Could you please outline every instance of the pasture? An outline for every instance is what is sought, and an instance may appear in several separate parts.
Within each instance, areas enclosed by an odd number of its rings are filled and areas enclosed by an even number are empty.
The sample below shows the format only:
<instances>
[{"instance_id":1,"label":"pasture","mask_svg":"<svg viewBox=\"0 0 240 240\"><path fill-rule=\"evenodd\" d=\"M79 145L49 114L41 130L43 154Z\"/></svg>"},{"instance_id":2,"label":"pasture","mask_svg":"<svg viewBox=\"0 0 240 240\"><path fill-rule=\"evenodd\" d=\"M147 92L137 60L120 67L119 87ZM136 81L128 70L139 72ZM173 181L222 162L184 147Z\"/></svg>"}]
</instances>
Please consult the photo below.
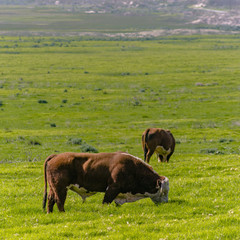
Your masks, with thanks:
<instances>
[{"instance_id":1,"label":"pasture","mask_svg":"<svg viewBox=\"0 0 240 240\"><path fill-rule=\"evenodd\" d=\"M185 36L165 37L149 41L85 41L79 37L0 37L0 144L1 148L0 171L0 194L1 198L0 213L0 239L240 239L240 208L239 201L240 167L239 158L240 122L240 92L239 73L240 55L239 40L240 36ZM90 197L83 205L80 196L70 191L65 205L66 213L60 214L55 206L53 214L43 213L41 208L44 184L43 177L43 162L48 155L59 152L96 150L100 152L125 151L142 158L141 134L148 127L160 127L170 129L177 142L176 149L168 164L158 164L155 155L151 158L150 163L159 174L168 177L170 182L169 203L156 206L148 199L115 207L114 203L108 206L102 206L103 193Z\"/></svg>"}]
</instances>

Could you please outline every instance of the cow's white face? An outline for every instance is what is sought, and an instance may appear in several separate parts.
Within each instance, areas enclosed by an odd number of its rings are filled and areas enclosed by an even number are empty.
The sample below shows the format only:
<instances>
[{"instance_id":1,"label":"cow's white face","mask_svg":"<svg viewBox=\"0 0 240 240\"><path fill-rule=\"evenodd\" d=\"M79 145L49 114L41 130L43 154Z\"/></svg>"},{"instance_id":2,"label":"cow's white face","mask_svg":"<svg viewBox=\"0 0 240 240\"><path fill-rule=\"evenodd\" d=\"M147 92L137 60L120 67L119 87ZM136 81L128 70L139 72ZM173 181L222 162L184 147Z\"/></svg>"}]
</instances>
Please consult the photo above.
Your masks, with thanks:
<instances>
[{"instance_id":1,"label":"cow's white face","mask_svg":"<svg viewBox=\"0 0 240 240\"><path fill-rule=\"evenodd\" d=\"M161 146L157 146L155 150L155 154L156 153L158 158L158 162L161 162L161 160L160 156L162 156L162 160L163 162L167 162L167 157L171 152L171 148L167 149L169 150L163 149L165 148Z\"/></svg>"},{"instance_id":2,"label":"cow's white face","mask_svg":"<svg viewBox=\"0 0 240 240\"><path fill-rule=\"evenodd\" d=\"M117 205L121 205L127 202L134 202L141 199L150 197L149 198L156 204L158 204L164 202L168 202L169 183L169 181L167 177L165 177L165 179L161 181L161 186L156 193L153 194L145 192L144 194L137 193L137 194L126 193L124 194L120 193L114 200Z\"/></svg>"}]
</instances>

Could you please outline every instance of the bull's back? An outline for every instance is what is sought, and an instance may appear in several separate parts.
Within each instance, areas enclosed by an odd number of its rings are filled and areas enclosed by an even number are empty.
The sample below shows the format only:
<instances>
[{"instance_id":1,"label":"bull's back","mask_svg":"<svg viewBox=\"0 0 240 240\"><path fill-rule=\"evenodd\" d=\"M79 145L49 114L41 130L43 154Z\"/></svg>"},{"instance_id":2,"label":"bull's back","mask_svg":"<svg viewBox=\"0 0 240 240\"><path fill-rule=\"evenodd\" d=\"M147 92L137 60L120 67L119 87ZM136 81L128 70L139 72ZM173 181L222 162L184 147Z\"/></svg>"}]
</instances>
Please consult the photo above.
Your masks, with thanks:
<instances>
[{"instance_id":1,"label":"bull's back","mask_svg":"<svg viewBox=\"0 0 240 240\"><path fill-rule=\"evenodd\" d=\"M96 191L105 192L108 183L111 179L111 172L113 167L117 164L118 158L119 153L62 153L55 157L51 162L50 170L57 172L65 176L69 179L69 184L77 184L82 187L90 191Z\"/></svg>"},{"instance_id":2,"label":"bull's back","mask_svg":"<svg viewBox=\"0 0 240 240\"><path fill-rule=\"evenodd\" d=\"M100 191L105 192L108 186L115 182L121 183L124 188L130 184L128 180L127 180L132 173L132 171L136 172L135 168L137 160L130 155L125 153L119 152L115 152L117 153L112 153L102 154L94 158L89 158L83 165L84 174L83 185L85 188L91 191Z\"/></svg>"},{"instance_id":3,"label":"bull's back","mask_svg":"<svg viewBox=\"0 0 240 240\"><path fill-rule=\"evenodd\" d=\"M111 177L111 170L115 155L113 154L100 154L89 158L88 160L83 163L82 168L82 172L83 173L78 176L78 183L88 190L91 191L96 191L105 192L109 181L110 181Z\"/></svg>"},{"instance_id":4,"label":"bull's back","mask_svg":"<svg viewBox=\"0 0 240 240\"><path fill-rule=\"evenodd\" d=\"M46 171L48 182L53 183L53 185L65 188L71 184L77 184L80 186L84 187L88 190L97 191L106 191L106 180L109 176L109 159L113 156L110 154L103 154L81 153L65 152L57 155L50 159L47 164Z\"/></svg>"}]
</instances>

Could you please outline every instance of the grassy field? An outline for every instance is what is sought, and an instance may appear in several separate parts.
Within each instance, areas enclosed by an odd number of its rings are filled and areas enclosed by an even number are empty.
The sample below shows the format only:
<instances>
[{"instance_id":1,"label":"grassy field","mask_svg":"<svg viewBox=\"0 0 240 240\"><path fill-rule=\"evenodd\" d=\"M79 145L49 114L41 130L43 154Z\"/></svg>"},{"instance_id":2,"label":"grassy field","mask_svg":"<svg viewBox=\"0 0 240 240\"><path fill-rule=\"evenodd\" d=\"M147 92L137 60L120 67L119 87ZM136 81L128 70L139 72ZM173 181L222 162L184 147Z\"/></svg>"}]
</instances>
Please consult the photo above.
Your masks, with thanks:
<instances>
[{"instance_id":1,"label":"grassy field","mask_svg":"<svg viewBox=\"0 0 240 240\"><path fill-rule=\"evenodd\" d=\"M240 59L239 36L185 36L162 38L155 41L84 41L79 38L0 37L0 144L1 148L0 171L0 194L1 198L0 213L0 239L236 239L240 239L239 171L240 109L240 95L239 70ZM69 191L65 207L67 212L60 214L55 206L53 215L43 213L41 207L43 192L43 162L46 157L54 152L73 151L80 152L92 147L100 152L125 151L142 158L141 134L148 127L170 128L178 143L169 164L158 164L154 155L150 162L154 169L161 175L167 176L170 181L169 203L156 206L148 199L126 204L119 208L114 205L102 206L102 192L90 198L83 205L78 195Z\"/></svg>"}]
</instances>

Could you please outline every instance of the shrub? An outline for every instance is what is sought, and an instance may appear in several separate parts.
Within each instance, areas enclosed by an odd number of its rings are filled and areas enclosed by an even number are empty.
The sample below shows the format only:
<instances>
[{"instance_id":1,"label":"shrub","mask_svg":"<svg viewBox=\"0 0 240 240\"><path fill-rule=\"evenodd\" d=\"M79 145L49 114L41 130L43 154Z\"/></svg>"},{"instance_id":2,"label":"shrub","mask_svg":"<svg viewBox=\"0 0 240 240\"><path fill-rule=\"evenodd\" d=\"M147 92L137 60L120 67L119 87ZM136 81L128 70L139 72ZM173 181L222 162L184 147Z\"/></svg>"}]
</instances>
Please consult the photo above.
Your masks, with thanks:
<instances>
[{"instance_id":1,"label":"shrub","mask_svg":"<svg viewBox=\"0 0 240 240\"><path fill-rule=\"evenodd\" d=\"M28 143L30 145L41 145L41 143L37 140L33 139L30 139Z\"/></svg>"},{"instance_id":2,"label":"shrub","mask_svg":"<svg viewBox=\"0 0 240 240\"><path fill-rule=\"evenodd\" d=\"M229 139L223 138L218 141L221 143L229 143L235 141L233 139Z\"/></svg>"},{"instance_id":3,"label":"shrub","mask_svg":"<svg viewBox=\"0 0 240 240\"><path fill-rule=\"evenodd\" d=\"M45 100L38 100L38 103L42 104L46 104L49 103Z\"/></svg>"},{"instance_id":4,"label":"shrub","mask_svg":"<svg viewBox=\"0 0 240 240\"><path fill-rule=\"evenodd\" d=\"M224 154L224 152L220 151L216 148L211 148L213 149L202 149L201 148L200 153L211 154Z\"/></svg>"},{"instance_id":5,"label":"shrub","mask_svg":"<svg viewBox=\"0 0 240 240\"><path fill-rule=\"evenodd\" d=\"M138 100L135 96L132 100L132 105L135 106L142 106L142 102L141 104L140 100Z\"/></svg>"},{"instance_id":6,"label":"shrub","mask_svg":"<svg viewBox=\"0 0 240 240\"><path fill-rule=\"evenodd\" d=\"M80 148L81 152L87 152L98 153L98 150L94 147L90 145L85 142L80 138L71 138L68 140L68 144L76 145L80 145Z\"/></svg>"},{"instance_id":7,"label":"shrub","mask_svg":"<svg viewBox=\"0 0 240 240\"><path fill-rule=\"evenodd\" d=\"M21 136L18 136L17 140L22 142L25 141L25 137Z\"/></svg>"},{"instance_id":8,"label":"shrub","mask_svg":"<svg viewBox=\"0 0 240 240\"><path fill-rule=\"evenodd\" d=\"M123 72L122 71L121 76L129 76L131 74L128 72Z\"/></svg>"},{"instance_id":9,"label":"shrub","mask_svg":"<svg viewBox=\"0 0 240 240\"><path fill-rule=\"evenodd\" d=\"M98 150L94 147L86 143L83 143L80 148L81 148L82 153L83 152L87 152L98 153Z\"/></svg>"},{"instance_id":10,"label":"shrub","mask_svg":"<svg viewBox=\"0 0 240 240\"><path fill-rule=\"evenodd\" d=\"M76 145L81 145L82 143L82 139L80 138L70 138L68 141L69 144Z\"/></svg>"}]
</instances>

